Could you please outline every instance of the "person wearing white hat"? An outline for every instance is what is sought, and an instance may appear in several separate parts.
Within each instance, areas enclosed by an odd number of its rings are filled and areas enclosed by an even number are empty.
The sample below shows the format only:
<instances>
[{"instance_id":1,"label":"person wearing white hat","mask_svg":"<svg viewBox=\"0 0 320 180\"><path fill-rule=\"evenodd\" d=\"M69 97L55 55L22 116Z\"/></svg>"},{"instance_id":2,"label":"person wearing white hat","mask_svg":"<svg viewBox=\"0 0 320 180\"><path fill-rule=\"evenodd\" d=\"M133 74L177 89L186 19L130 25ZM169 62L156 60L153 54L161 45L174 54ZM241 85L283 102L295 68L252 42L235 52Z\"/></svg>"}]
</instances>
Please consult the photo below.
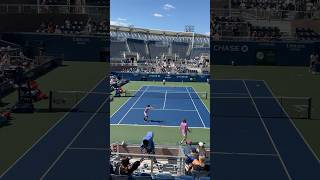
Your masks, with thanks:
<instances>
[{"instance_id":1,"label":"person wearing white hat","mask_svg":"<svg viewBox=\"0 0 320 180\"><path fill-rule=\"evenodd\" d=\"M204 143L203 142L199 142L198 145L197 149L196 149L200 156L201 155L206 156L206 151L204 145Z\"/></svg>"}]
</instances>

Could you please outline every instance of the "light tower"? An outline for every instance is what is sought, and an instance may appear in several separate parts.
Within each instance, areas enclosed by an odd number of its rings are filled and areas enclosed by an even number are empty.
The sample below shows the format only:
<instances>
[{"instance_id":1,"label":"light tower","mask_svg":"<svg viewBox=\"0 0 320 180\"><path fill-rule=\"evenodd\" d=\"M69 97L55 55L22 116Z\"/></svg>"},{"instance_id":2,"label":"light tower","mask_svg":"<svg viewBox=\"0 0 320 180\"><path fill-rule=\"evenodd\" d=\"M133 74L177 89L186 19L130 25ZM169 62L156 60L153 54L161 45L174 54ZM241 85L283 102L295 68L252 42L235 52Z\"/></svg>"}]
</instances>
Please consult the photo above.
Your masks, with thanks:
<instances>
[{"instance_id":1,"label":"light tower","mask_svg":"<svg viewBox=\"0 0 320 180\"><path fill-rule=\"evenodd\" d=\"M193 25L185 25L185 32L195 32L195 26Z\"/></svg>"},{"instance_id":2,"label":"light tower","mask_svg":"<svg viewBox=\"0 0 320 180\"><path fill-rule=\"evenodd\" d=\"M193 49L194 45L194 38L195 26L193 25L186 25L185 28L185 32L192 33L192 41L191 44L192 42L191 46Z\"/></svg>"}]
</instances>

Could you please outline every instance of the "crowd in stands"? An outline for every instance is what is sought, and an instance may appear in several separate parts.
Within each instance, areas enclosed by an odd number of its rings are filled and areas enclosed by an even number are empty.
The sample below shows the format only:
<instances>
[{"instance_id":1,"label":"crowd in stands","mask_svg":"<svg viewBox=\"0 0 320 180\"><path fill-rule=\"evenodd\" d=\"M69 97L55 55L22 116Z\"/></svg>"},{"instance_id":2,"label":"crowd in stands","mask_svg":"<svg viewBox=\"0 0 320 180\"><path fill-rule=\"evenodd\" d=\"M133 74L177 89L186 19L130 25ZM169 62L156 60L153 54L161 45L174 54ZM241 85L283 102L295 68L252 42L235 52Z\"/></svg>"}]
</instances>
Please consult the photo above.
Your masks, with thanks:
<instances>
[{"instance_id":1,"label":"crowd in stands","mask_svg":"<svg viewBox=\"0 0 320 180\"><path fill-rule=\"evenodd\" d=\"M42 22L36 32L43 33L65 34L100 34L104 35L107 34L108 29L108 25L106 20L101 21L97 22L89 18L87 22L81 21L73 21L68 18L67 18L63 24L59 24L52 22Z\"/></svg>"},{"instance_id":2,"label":"crowd in stands","mask_svg":"<svg viewBox=\"0 0 320 180\"><path fill-rule=\"evenodd\" d=\"M62 0L42 0L41 3L41 5L65 5L68 3L66 1Z\"/></svg>"},{"instance_id":3,"label":"crowd in stands","mask_svg":"<svg viewBox=\"0 0 320 180\"><path fill-rule=\"evenodd\" d=\"M230 7L244 10L247 9L264 10L277 11L312 11L319 10L320 8L320 4L318 0L232 0L231 3L232 3Z\"/></svg>"},{"instance_id":4,"label":"crowd in stands","mask_svg":"<svg viewBox=\"0 0 320 180\"><path fill-rule=\"evenodd\" d=\"M242 37L248 38L248 37L253 40L266 40L264 41L273 40L278 40L282 37L282 33L281 33L279 28L277 27L258 26L254 26L250 23L243 20L237 17L215 17L214 21L212 22L213 28L213 36L214 40L219 40L223 38L227 38Z\"/></svg>"},{"instance_id":5,"label":"crowd in stands","mask_svg":"<svg viewBox=\"0 0 320 180\"><path fill-rule=\"evenodd\" d=\"M63 0L41 0L40 3L41 1L41 5L66 5L67 3L67 1ZM99 6L107 6L107 1L105 0L87 0L86 3L86 5Z\"/></svg>"},{"instance_id":6,"label":"crowd in stands","mask_svg":"<svg viewBox=\"0 0 320 180\"><path fill-rule=\"evenodd\" d=\"M316 32L310 28L296 28L296 35L299 41L300 40L319 40L320 38L320 34Z\"/></svg>"},{"instance_id":7,"label":"crowd in stands","mask_svg":"<svg viewBox=\"0 0 320 180\"><path fill-rule=\"evenodd\" d=\"M203 59L199 59L188 60L186 64L186 60L172 61L174 60L164 60L158 59L154 62L153 62L146 60L145 62L141 63L133 63L129 60L123 60L121 61L121 65L125 67L122 70L122 72L153 73L161 73L176 74L191 73L195 73L193 74L201 73L196 69L201 69L208 68L210 63ZM127 68L124 66L128 66Z\"/></svg>"},{"instance_id":8,"label":"crowd in stands","mask_svg":"<svg viewBox=\"0 0 320 180\"><path fill-rule=\"evenodd\" d=\"M110 88L110 92L111 92L119 88L129 82L129 81L125 79L121 79L114 75L109 75L110 84L109 82Z\"/></svg>"},{"instance_id":9,"label":"crowd in stands","mask_svg":"<svg viewBox=\"0 0 320 180\"><path fill-rule=\"evenodd\" d=\"M9 46L7 47L1 47L0 50L0 83L1 83L7 80L13 80L14 78L14 76L13 76L15 72L17 67L21 67L22 69L26 71L30 69L35 65L33 61L30 59L25 57L25 55L21 52L18 53ZM14 54L12 54L12 51L14 51Z\"/></svg>"},{"instance_id":10,"label":"crowd in stands","mask_svg":"<svg viewBox=\"0 0 320 180\"><path fill-rule=\"evenodd\" d=\"M156 179L160 179L175 180L175 175L166 173L160 171L152 175L145 171L142 170L147 167L143 162L147 159L151 160L158 169L161 169L164 165L153 156L141 156L141 158L137 158L131 159L127 156L123 155L117 155L117 144L112 144L110 149L114 154L111 153L110 170L111 175L111 179L121 178L130 180L142 177L149 180ZM176 176L178 178L184 180L184 179L193 180L209 179L210 172L209 157L203 142L194 143L189 140L184 144L186 145L181 146L181 150L185 156L183 160L185 165L184 167L180 167L185 175L181 175ZM156 148L153 141L153 132L149 131L142 141L140 148L141 154L150 154L154 155Z\"/></svg>"}]
</instances>

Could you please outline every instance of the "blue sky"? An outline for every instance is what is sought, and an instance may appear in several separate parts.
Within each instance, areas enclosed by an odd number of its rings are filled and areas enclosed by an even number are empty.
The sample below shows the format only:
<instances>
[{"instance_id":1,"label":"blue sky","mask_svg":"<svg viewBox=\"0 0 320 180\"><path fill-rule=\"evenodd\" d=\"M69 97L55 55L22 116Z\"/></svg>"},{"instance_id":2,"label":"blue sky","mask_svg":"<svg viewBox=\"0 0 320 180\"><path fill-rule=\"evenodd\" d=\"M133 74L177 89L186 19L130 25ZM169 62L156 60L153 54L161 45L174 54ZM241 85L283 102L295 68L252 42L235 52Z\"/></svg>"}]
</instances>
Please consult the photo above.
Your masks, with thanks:
<instances>
[{"instance_id":1,"label":"blue sky","mask_svg":"<svg viewBox=\"0 0 320 180\"><path fill-rule=\"evenodd\" d=\"M210 0L110 0L110 11L111 19L110 21L111 25L121 25L125 26L134 25L134 27L139 27L144 28L165 30L178 31L185 31L185 25L195 25L195 32L204 34L208 34L210 31Z\"/></svg>"}]
</instances>

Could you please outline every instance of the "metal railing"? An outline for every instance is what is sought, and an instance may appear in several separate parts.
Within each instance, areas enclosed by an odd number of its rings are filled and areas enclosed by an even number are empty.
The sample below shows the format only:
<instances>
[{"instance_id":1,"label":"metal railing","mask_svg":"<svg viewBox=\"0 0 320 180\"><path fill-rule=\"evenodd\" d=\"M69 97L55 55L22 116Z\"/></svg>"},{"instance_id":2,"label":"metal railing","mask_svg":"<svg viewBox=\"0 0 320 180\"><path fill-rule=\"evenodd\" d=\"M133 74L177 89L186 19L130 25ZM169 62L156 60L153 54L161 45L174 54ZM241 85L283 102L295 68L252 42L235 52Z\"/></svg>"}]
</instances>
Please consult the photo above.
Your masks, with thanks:
<instances>
[{"instance_id":1,"label":"metal railing","mask_svg":"<svg viewBox=\"0 0 320 180\"><path fill-rule=\"evenodd\" d=\"M138 160L145 159L141 161L142 165L134 172L139 173L137 172L145 173L150 173L152 176L158 174L165 173L169 173L175 176L185 175L185 161L186 157L184 156L159 155L147 154L125 153L113 152L112 151L110 160L115 164L120 162L120 158L123 157L129 157L133 160L140 161ZM158 159L156 160L162 164L158 166L156 166L152 159L154 158Z\"/></svg>"}]
</instances>

